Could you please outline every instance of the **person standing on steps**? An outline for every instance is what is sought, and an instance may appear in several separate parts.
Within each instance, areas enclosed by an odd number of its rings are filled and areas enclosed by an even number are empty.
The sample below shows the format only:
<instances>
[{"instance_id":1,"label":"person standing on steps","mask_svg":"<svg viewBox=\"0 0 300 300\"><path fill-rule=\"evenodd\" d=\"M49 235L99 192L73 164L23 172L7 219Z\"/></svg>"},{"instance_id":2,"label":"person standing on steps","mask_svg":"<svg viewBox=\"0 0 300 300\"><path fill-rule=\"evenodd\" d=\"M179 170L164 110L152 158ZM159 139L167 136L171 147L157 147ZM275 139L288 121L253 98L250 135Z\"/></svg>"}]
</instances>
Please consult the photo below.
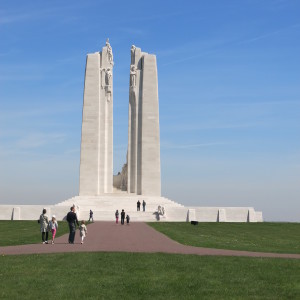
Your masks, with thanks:
<instances>
[{"instance_id":1,"label":"person standing on steps","mask_svg":"<svg viewBox=\"0 0 300 300\"><path fill-rule=\"evenodd\" d=\"M46 214L46 209L43 209L42 213L39 220L42 236L42 243L44 244L48 244L48 236L49 226L48 228L49 223L48 216Z\"/></svg>"},{"instance_id":2,"label":"person standing on steps","mask_svg":"<svg viewBox=\"0 0 300 300\"><path fill-rule=\"evenodd\" d=\"M93 212L90 208L89 219L89 223L91 219L93 223L94 222L93 217Z\"/></svg>"},{"instance_id":3,"label":"person standing on steps","mask_svg":"<svg viewBox=\"0 0 300 300\"><path fill-rule=\"evenodd\" d=\"M79 224L76 213L75 212L75 206L72 206L69 213L67 215L67 221L69 225L69 229L70 231L69 236L69 240L68 240L70 244L74 244L75 235L76 231L76 223L78 227L79 225Z\"/></svg>"},{"instance_id":4,"label":"person standing on steps","mask_svg":"<svg viewBox=\"0 0 300 300\"><path fill-rule=\"evenodd\" d=\"M115 215L116 220L116 224L118 224L119 214L118 210L116 210Z\"/></svg>"},{"instance_id":5,"label":"person standing on steps","mask_svg":"<svg viewBox=\"0 0 300 300\"><path fill-rule=\"evenodd\" d=\"M124 225L125 216L125 212L123 208L121 214L121 225Z\"/></svg>"},{"instance_id":6,"label":"person standing on steps","mask_svg":"<svg viewBox=\"0 0 300 300\"><path fill-rule=\"evenodd\" d=\"M140 211L140 206L141 204L139 200L138 199L137 206L137 211Z\"/></svg>"},{"instance_id":7,"label":"person standing on steps","mask_svg":"<svg viewBox=\"0 0 300 300\"><path fill-rule=\"evenodd\" d=\"M143 199L143 204L142 202L143 208L144 213L145 211L146 203Z\"/></svg>"}]
</instances>

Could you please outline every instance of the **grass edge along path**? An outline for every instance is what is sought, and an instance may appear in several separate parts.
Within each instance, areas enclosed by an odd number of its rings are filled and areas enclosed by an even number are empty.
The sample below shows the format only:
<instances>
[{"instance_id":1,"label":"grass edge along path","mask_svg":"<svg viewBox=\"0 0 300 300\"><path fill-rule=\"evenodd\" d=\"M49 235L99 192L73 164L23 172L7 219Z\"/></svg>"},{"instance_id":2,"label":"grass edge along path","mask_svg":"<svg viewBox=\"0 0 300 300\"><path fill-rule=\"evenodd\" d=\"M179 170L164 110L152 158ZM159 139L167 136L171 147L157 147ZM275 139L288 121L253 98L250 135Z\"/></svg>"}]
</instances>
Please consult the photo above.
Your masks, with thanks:
<instances>
[{"instance_id":1,"label":"grass edge along path","mask_svg":"<svg viewBox=\"0 0 300 300\"><path fill-rule=\"evenodd\" d=\"M185 222L162 222L150 223L149 221L148 225L176 241L184 245L199 247L222 249L261 252L285 253L300 254L300 223L274 223L270 222L256 223L200 223L195 226Z\"/></svg>"},{"instance_id":2,"label":"grass edge along path","mask_svg":"<svg viewBox=\"0 0 300 300\"><path fill-rule=\"evenodd\" d=\"M0 220L0 237L1 235L0 243L0 247L5 246L23 245L41 243L42 241L40 229L40 225L37 221L20 221ZM69 229L67 221L58 221L58 229L55 237L59 237L65 234L69 233ZM48 241L51 241L52 237L51 231L49 234Z\"/></svg>"},{"instance_id":3,"label":"grass edge along path","mask_svg":"<svg viewBox=\"0 0 300 300\"><path fill-rule=\"evenodd\" d=\"M116 299L120 297L124 299L270 299L300 299L300 293L300 260L263 258L229 257L201 257L194 255L162 254L130 253L75 253L9 256L0 256L0 274L2 286L0 293L0 299L35 299L45 292L45 288L51 287L51 298L64 299L68 298L79 299Z\"/></svg>"}]
</instances>

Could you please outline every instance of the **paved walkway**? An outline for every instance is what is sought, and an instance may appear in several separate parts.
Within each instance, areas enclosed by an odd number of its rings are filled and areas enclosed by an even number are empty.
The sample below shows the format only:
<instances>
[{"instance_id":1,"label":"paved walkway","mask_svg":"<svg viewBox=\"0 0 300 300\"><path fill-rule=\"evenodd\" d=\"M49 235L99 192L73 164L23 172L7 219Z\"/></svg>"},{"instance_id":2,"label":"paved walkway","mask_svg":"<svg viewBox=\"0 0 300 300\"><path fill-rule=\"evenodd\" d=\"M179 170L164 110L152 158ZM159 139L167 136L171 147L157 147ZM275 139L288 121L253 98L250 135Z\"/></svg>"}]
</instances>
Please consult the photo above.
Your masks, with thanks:
<instances>
[{"instance_id":1,"label":"paved walkway","mask_svg":"<svg viewBox=\"0 0 300 300\"><path fill-rule=\"evenodd\" d=\"M113 222L96 222L88 226L88 234L83 245L80 244L80 238L77 230L74 244L68 244L68 235L64 235L56 239L55 244L53 245L34 244L26 245L0 247L0 255L36 254L49 253L78 252L121 252L168 253L206 255L234 256L263 257L289 258L300 259L300 254L286 254L268 253L228 250L205 248L182 245L155 230L145 223L132 223L129 225L118 225Z\"/></svg>"}]
</instances>

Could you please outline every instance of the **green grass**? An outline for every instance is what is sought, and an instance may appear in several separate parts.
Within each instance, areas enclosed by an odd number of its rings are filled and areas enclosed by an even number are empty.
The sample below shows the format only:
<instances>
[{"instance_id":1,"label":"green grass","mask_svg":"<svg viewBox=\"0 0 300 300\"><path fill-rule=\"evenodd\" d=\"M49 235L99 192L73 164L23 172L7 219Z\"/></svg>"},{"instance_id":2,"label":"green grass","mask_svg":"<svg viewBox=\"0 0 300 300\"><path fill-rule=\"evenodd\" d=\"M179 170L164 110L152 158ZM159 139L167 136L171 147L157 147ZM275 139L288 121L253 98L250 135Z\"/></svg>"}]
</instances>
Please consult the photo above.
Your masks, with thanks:
<instances>
[{"instance_id":1,"label":"green grass","mask_svg":"<svg viewBox=\"0 0 300 300\"><path fill-rule=\"evenodd\" d=\"M0 280L1 284L0 299L38 299L42 295L55 299L300 299L300 260L259 258L223 257L213 257L189 255L155 254L121 253L71 253L69 254L30 255L0 257Z\"/></svg>"},{"instance_id":2,"label":"green grass","mask_svg":"<svg viewBox=\"0 0 300 300\"><path fill-rule=\"evenodd\" d=\"M41 238L40 225L35 221L0 221L0 246L19 245L26 244L39 243L43 240ZM58 228L56 236L57 237L69 232L69 230L67 222L61 221L58 224ZM49 241L51 238L51 233L49 233Z\"/></svg>"},{"instance_id":3,"label":"green grass","mask_svg":"<svg viewBox=\"0 0 300 300\"><path fill-rule=\"evenodd\" d=\"M243 250L265 252L290 253L300 253L300 223L199 223L199 225L195 226L185 222L179 223L164 222L149 223L150 226L182 244L194 246L224 249Z\"/></svg>"}]
</instances>

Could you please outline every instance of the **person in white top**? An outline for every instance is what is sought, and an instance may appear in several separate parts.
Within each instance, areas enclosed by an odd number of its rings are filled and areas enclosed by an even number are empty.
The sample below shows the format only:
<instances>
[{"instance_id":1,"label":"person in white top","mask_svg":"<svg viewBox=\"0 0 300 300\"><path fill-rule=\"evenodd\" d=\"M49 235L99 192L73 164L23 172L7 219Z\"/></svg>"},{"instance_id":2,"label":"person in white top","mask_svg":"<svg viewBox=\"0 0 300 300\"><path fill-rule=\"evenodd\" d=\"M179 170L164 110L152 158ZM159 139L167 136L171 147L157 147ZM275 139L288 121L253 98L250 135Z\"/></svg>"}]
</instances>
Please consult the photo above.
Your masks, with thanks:
<instances>
[{"instance_id":1,"label":"person in white top","mask_svg":"<svg viewBox=\"0 0 300 300\"><path fill-rule=\"evenodd\" d=\"M85 224L85 222L83 219L81 222L80 228L79 226L81 239L81 243L82 245L85 237L86 237L87 233L87 228Z\"/></svg>"},{"instance_id":2,"label":"person in white top","mask_svg":"<svg viewBox=\"0 0 300 300\"><path fill-rule=\"evenodd\" d=\"M52 242L50 243L54 244L54 241L56 233L58 228L58 224L56 220L56 216L54 215L53 215L51 221L49 223L49 230L51 231L52 235Z\"/></svg>"}]
</instances>

